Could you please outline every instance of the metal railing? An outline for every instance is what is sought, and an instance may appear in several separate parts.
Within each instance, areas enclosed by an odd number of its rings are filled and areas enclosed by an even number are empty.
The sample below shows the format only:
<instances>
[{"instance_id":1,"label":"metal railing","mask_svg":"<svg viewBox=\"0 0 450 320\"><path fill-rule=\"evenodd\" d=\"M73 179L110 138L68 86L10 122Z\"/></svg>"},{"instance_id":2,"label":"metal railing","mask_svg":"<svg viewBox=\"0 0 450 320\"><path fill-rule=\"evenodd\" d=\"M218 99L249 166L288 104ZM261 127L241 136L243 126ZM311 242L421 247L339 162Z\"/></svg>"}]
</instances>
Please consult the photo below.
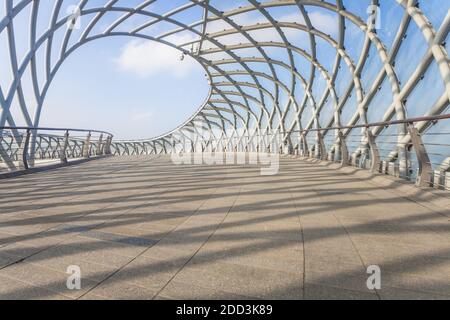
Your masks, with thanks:
<instances>
[{"instance_id":1,"label":"metal railing","mask_svg":"<svg viewBox=\"0 0 450 320\"><path fill-rule=\"evenodd\" d=\"M20 169L29 169L37 159L58 159L65 164L69 158L86 158L99 155L135 155L166 154L184 152L265 152L297 155L317 159L338 162L343 166L354 166L370 170L374 172L396 176L415 182L419 186L450 190L450 114L381 122L301 130L269 132L258 132L252 135L231 137L222 134L222 138L218 139L213 134L206 138L192 140L188 147L178 140L168 138L164 141L156 140L112 141L112 133L90 130L42 128L6 127L0 128L0 154L2 159L9 159L10 170L17 162ZM72 136L70 132L87 134L84 136ZM64 132L64 135L54 135L55 131ZM281 137L276 144L275 134Z\"/></svg>"},{"instance_id":2,"label":"metal railing","mask_svg":"<svg viewBox=\"0 0 450 320\"><path fill-rule=\"evenodd\" d=\"M110 132L95 130L64 128L46 128L24 127L0 127L0 171L4 170L10 172L22 170L28 170L34 167L41 165L44 160L57 160L57 163L63 164L67 164L70 159L82 159L111 154L111 147L113 136Z\"/></svg>"},{"instance_id":3,"label":"metal railing","mask_svg":"<svg viewBox=\"0 0 450 320\"><path fill-rule=\"evenodd\" d=\"M222 132L214 133L208 132L203 136L196 136L177 139L168 137L165 141L157 140L115 141L112 147L114 155L129 155L208 152L264 152L290 154L329 161L338 162L343 166L354 166L385 174L392 175L416 182L417 186L450 190L450 114L427 116L407 119L372 123L288 131L259 131L255 130L253 134L249 132L232 137ZM203 130L199 129L197 133Z\"/></svg>"},{"instance_id":4,"label":"metal railing","mask_svg":"<svg viewBox=\"0 0 450 320\"><path fill-rule=\"evenodd\" d=\"M450 120L450 113L445 115L429 116L399 120L347 126L311 129L307 131L297 131L300 135L298 144L295 153L311 158L339 162L344 166L350 165L370 170L375 173L379 173L396 176L415 182L418 187L431 187L450 191L450 122L435 130L433 128L446 120ZM316 137L306 136L312 132L316 132ZM357 129L362 129L359 133Z\"/></svg>"}]
</instances>

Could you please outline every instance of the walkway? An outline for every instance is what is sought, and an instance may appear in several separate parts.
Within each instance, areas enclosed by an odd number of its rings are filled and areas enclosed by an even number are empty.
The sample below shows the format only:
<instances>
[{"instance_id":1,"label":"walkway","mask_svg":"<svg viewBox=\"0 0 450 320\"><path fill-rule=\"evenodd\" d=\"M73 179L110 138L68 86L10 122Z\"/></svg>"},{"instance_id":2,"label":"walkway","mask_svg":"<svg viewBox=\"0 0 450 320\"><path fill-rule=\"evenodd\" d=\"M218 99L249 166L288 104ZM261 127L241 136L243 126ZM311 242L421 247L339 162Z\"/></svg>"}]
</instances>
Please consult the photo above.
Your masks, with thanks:
<instances>
[{"instance_id":1,"label":"walkway","mask_svg":"<svg viewBox=\"0 0 450 320\"><path fill-rule=\"evenodd\" d=\"M176 166L166 157L118 157L93 161L79 165L0 181L0 299L106 299L110 298L135 299L269 299L337 299L450 298L450 208L449 199L413 188L391 178L377 177L349 168L337 170L334 166L292 158L282 158L280 174L273 176L260 176L260 168L249 166ZM82 290L70 291L66 288L67 268L72 265L80 266L82 274ZM382 290L371 291L367 289L367 267L371 265L379 265L382 271Z\"/></svg>"}]
</instances>

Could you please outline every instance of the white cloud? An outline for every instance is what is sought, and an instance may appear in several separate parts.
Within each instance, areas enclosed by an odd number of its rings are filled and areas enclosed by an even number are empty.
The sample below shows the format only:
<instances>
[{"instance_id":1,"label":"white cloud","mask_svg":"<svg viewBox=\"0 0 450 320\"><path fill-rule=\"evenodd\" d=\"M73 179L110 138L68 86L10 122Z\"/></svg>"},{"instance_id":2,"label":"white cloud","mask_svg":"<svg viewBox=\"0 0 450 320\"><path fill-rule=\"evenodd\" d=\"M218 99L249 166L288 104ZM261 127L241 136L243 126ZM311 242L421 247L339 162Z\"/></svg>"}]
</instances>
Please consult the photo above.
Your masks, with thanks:
<instances>
[{"instance_id":1,"label":"white cloud","mask_svg":"<svg viewBox=\"0 0 450 320\"><path fill-rule=\"evenodd\" d=\"M149 120L149 119L153 118L153 113L152 111L149 111L145 112L133 112L130 117L130 118L133 122L137 122L145 120Z\"/></svg>"},{"instance_id":2,"label":"white cloud","mask_svg":"<svg viewBox=\"0 0 450 320\"><path fill-rule=\"evenodd\" d=\"M315 11L315 12L310 13L310 18L312 23L315 28L323 32L328 33L333 36L335 37L338 35L339 31L339 27L338 18L337 14L329 13L324 13L319 11Z\"/></svg>"},{"instance_id":3,"label":"white cloud","mask_svg":"<svg viewBox=\"0 0 450 320\"><path fill-rule=\"evenodd\" d=\"M338 18L337 14L318 11L310 11L309 15L312 25L317 29L329 34L335 38L339 35L339 29ZM269 29L265 29L247 32L257 41L282 41L280 36L277 30L273 28ZM234 17L233 20L240 25L246 26L261 23L267 23L268 21L264 16L253 16L248 13L244 13ZM300 43L300 42L308 39L306 32L299 32L298 30L285 28L284 30L285 34L292 43ZM240 43L248 43L248 40L238 33L217 38L220 42L226 45ZM295 22L301 24L305 24L305 20L300 12L296 12L294 13L286 14L275 18L275 20L286 22ZM227 29L233 29L230 25L222 20L218 20L208 24L207 32L210 33L218 32ZM205 41L204 49L214 46Z\"/></svg>"},{"instance_id":4,"label":"white cloud","mask_svg":"<svg viewBox=\"0 0 450 320\"><path fill-rule=\"evenodd\" d=\"M186 78L194 68L198 67L195 60L187 56L185 57L184 61L180 61L181 53L178 51L166 45L154 41L146 40L133 40L126 44L116 62L119 67L122 71L134 73L143 78L150 77L162 73L171 74L179 78ZM313 11L309 13L311 21L315 28L327 33L336 38L338 34L338 20L336 14L318 11ZM274 29L265 29L248 32L256 41L281 41L280 34ZM255 16L245 13L233 18L241 25L250 25L267 22L265 18L261 16ZM295 44L299 44L308 39L306 33L293 29L285 29L283 30L291 43ZM172 35L164 40L178 45L192 41L196 39L194 35L185 33L181 35ZM218 38L222 44L229 45L239 43L246 43L249 41L239 34L233 34ZM218 20L208 24L207 32L212 33L226 29L232 29L230 25L222 20ZM294 13L277 17L278 21L304 23L304 19L300 13ZM217 47L208 41L204 41L203 50ZM207 57L211 59L220 59L221 52ZM229 57L222 54L223 59Z\"/></svg>"},{"instance_id":5,"label":"white cloud","mask_svg":"<svg viewBox=\"0 0 450 320\"><path fill-rule=\"evenodd\" d=\"M335 37L339 34L339 29L338 18L337 14L331 12L311 11L308 14L312 24L316 29ZM301 24L305 25L306 23L302 14L298 13L293 13L282 16L276 20L284 22L292 22ZM292 36L300 33L294 30L292 32Z\"/></svg>"},{"instance_id":6,"label":"white cloud","mask_svg":"<svg viewBox=\"0 0 450 320\"><path fill-rule=\"evenodd\" d=\"M191 73L193 69L198 67L197 62L188 56L181 62L181 52L173 48L155 41L145 40L132 40L123 47L120 56L115 61L120 70L133 73L143 78L147 78L162 73L168 73L178 78L185 78ZM180 37L169 41L179 43L191 41L186 37Z\"/></svg>"}]
</instances>

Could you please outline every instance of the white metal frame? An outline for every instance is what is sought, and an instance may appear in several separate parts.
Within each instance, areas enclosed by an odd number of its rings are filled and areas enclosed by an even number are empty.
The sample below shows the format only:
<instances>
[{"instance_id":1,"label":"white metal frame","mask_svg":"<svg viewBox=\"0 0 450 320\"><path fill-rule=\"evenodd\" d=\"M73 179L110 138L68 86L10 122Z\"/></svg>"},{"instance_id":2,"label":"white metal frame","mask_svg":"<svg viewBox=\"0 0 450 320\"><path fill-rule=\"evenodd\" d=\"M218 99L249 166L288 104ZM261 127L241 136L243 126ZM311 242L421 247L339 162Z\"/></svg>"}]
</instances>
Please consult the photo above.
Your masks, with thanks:
<instances>
[{"instance_id":1,"label":"white metal frame","mask_svg":"<svg viewBox=\"0 0 450 320\"><path fill-rule=\"evenodd\" d=\"M146 0L136 7L118 6L118 0L105 1L105 5L100 7L88 7L89 0L79 0L80 18L93 17L83 27L82 35L76 42L72 41L73 32L66 24L73 17L64 14L65 0L55 0L48 28L43 34L37 34L38 17L42 0L3 0L7 14L0 22L0 33L7 33L11 69L13 73L13 81L8 89L0 87L0 126L17 126L10 110L14 98L18 101L27 126L38 127L45 97L58 70L70 54L87 43L102 38L114 36L130 36L159 42L177 49L198 61L205 69L210 80L211 90L207 100L194 115L181 126L166 134L144 141L132 141L117 143L116 152L129 154L148 153L168 153L186 149L186 144L194 146L191 151L196 151L199 140L201 146L215 144L214 149L225 148L225 141L234 141L241 146L251 133L263 135L276 130L282 132L290 150L301 149L304 136L308 136L308 130L321 128L319 117L327 101L331 99L334 109L334 116L325 127L355 125L359 123L368 124L367 109L384 81L389 81L393 102L384 115L380 115L380 122L405 119L407 115L404 104L434 60L438 63L440 75L445 87L442 98L425 114L429 116L443 114L450 102L450 59L444 45L450 29L450 9L439 29L432 25L419 7L421 0L385 0L402 9L404 15L390 50L385 46L370 22L345 8L344 1L338 0L334 3L316 0L305 0L237 1L236 8L223 12L214 7L214 1L204 0L190 0L184 5L164 14L157 14L147 7L160 0ZM394 65L406 33L410 24L417 24L424 37L416 40L427 43L428 51L408 81L401 87ZM16 17L28 7L31 11L29 29L29 50L22 61L18 61L14 25ZM338 17L339 32L336 38L314 27L309 13L311 7L329 11ZM346 27L351 22L366 36L358 61L353 61L345 47ZM383 66L369 90L364 93L361 76L366 65L371 47L375 47ZM329 70L317 58L319 38L332 46L336 52L333 68ZM303 24L276 20L269 12L271 8L288 7L302 17ZM32 115L23 90L24 74L28 67L31 71L31 81L37 103L36 111ZM240 26L232 19L240 15L257 12L266 18L267 22ZM177 19L177 14L197 7L204 11L203 19L186 24ZM290 44L285 33L286 28L307 34L309 40L303 48ZM342 123L341 113L354 91L356 96L358 107L349 123ZM121 13L121 17L99 34L92 33L101 18L110 12ZM337 96L336 83L341 68L347 68L352 78L343 95ZM401 147L411 142L411 137L405 125L399 126L398 149L393 150L392 157L402 158ZM146 28L163 22L173 25L173 30L152 37L145 33ZM276 32L281 40L269 39L263 42L255 40L250 33L256 30L271 30ZM41 49L45 50L45 83L40 87L36 54ZM125 22L136 14L148 20L140 26L131 30L122 31ZM345 129L341 135L335 134L335 143L325 152L334 153L351 133L353 129ZM180 44L170 43L170 36L187 32L195 36L195 41ZM310 75L307 79L294 61L297 54L310 62ZM287 59L283 61L272 59L266 51L274 47L286 49ZM309 143L311 150L323 149L323 138L328 132L311 131L316 135L316 144ZM246 43L224 44L221 38L235 34L247 39ZM326 83L326 89L321 95L313 94L313 88L318 76ZM220 31L208 33L208 25L220 21L230 27ZM289 83L283 82L277 73L277 67L288 71L291 76ZM242 56L238 53L247 48L255 48L261 57ZM302 121L306 107L312 107L313 117L303 126ZM205 138L200 131L201 126L212 132L219 131L219 136ZM299 102L296 98L296 83L302 84L305 94ZM266 64L268 72L261 72L252 68L255 63ZM370 128L375 142L384 127ZM55 33L64 30L64 36L61 45L55 42ZM210 59L211 54L226 53L229 59ZM423 132L430 126L428 121L417 125L418 132ZM248 75L253 81L247 82L235 80L238 75ZM60 52L55 64L53 54L55 45L60 45ZM282 93L290 97L285 105L280 105L280 97ZM297 137L297 142L292 142L292 132L302 132L302 137ZM6 154L0 144L0 155L4 162L8 162ZM239 69L230 71L225 67L231 64L239 65ZM379 0L371 0L371 6L379 7ZM246 88L256 89L257 94L246 93ZM263 86L262 79L269 81L273 86ZM292 121L286 117L292 112L296 115ZM32 138L31 144L34 151L37 142ZM362 149L354 150L354 157L361 153ZM450 5L443 3L442 10L449 9ZM13 130L19 142L21 135ZM361 143L370 144L366 137ZM207 42L213 47L205 48ZM229 144L228 149L237 147Z\"/></svg>"}]
</instances>

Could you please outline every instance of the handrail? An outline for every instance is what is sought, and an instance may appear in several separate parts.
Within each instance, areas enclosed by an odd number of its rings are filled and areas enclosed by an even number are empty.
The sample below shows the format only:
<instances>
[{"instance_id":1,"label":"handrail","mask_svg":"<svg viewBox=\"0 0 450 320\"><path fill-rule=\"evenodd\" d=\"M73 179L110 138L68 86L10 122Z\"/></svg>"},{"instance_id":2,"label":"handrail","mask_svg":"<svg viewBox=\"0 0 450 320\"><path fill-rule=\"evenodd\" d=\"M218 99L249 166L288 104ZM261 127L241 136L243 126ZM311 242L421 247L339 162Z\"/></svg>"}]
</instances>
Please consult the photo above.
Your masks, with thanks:
<instances>
[{"instance_id":1,"label":"handrail","mask_svg":"<svg viewBox=\"0 0 450 320\"><path fill-rule=\"evenodd\" d=\"M25 134L20 134L20 140L16 141L19 147L17 153L19 165L19 169L24 170L29 170L34 163L36 148L35 150L36 137L51 136L55 135L38 134L34 132L45 131L61 131L65 134L60 136L55 136L64 139L58 150L61 164L68 164L67 153L70 142L75 140L69 136L71 132L82 132L87 134L83 144L81 155L84 158L90 158L91 154L92 136L93 132L101 136L94 143L99 146L94 155L100 156L107 155L111 155L111 145L114 135L105 131L89 129L58 128L36 127L31 127L19 126L15 127L9 126L0 127L0 131L7 130L26 130ZM10 170L14 171L17 169L16 165L9 159L5 159ZM74 137L76 141L84 138ZM13 133L11 137L15 136Z\"/></svg>"},{"instance_id":2,"label":"handrail","mask_svg":"<svg viewBox=\"0 0 450 320\"><path fill-rule=\"evenodd\" d=\"M62 131L67 132L65 131L92 133L96 133L105 134L110 136L113 137L113 134L110 133L106 131L97 130L85 129L62 128L57 128L37 127L28 127L20 126L16 127L7 126L3 127L0 127L0 130L21 130L42 131Z\"/></svg>"},{"instance_id":3,"label":"handrail","mask_svg":"<svg viewBox=\"0 0 450 320\"><path fill-rule=\"evenodd\" d=\"M367 128L384 126L388 126L402 124L411 124L419 122L429 122L441 120L450 119L450 114L443 114L445 115L428 116L412 118L402 120L398 120L381 122L348 126L332 127L322 128L318 128L306 130L300 130L288 131L291 132L308 132L314 131L337 130L349 129L360 128Z\"/></svg>"},{"instance_id":4,"label":"handrail","mask_svg":"<svg viewBox=\"0 0 450 320\"><path fill-rule=\"evenodd\" d=\"M212 152L232 150L236 150L236 141L241 147L240 140L244 138L253 138L279 135L284 141L277 140L275 144L282 143L274 148L271 141L267 147L268 152L279 152L302 155L318 159L334 161L340 161L342 166L352 165L359 166L358 158L362 154L349 154L348 142L352 142L346 136L353 128L377 128L381 129L397 125L408 125L404 132L405 136L398 141L388 143L397 144L397 148L388 155L388 159L384 161L381 154L383 142L376 139L378 134L369 130L360 133L367 138L359 142L364 143L356 152L361 152L363 147L367 155L363 155L371 162L360 162L365 165L370 163L371 172L391 173L409 179L416 178L416 185L424 187L432 185L442 188L443 184L439 182L429 157L435 153L427 151L427 144L423 139L426 134L426 129L442 120L450 120L450 114L440 114L388 121L341 126L293 130L274 130L247 132L229 138L224 131L221 135L202 139L201 150L192 144L193 139L186 136L191 142L191 147L186 147L193 152L203 152L205 147L212 147ZM124 147L123 154L144 154L149 152L157 154L161 152L156 149L162 147L161 153L168 153L162 143L158 146L154 145L147 149L148 144L154 142L161 142L157 140L142 140L125 140L121 141L115 140L115 152L121 155L121 151L118 147ZM326 136L326 132L331 132L337 130L336 143L330 147L326 147L324 139L331 138ZM418 169L415 175L409 171L408 163L413 161L411 158L413 150L417 158ZM312 132L319 132L314 148L308 148L307 135ZM182 141L173 140L173 145L170 139L167 146L172 150L169 152L177 152L174 144L183 143ZM251 141L253 149L260 153L260 146L258 141ZM293 143L290 138L297 132L300 136L300 141ZM397 168L392 169L386 165L398 160ZM214 141L221 141L220 145L210 145ZM403 153L411 153L404 156ZM433 134L444 134L443 132ZM205 127L205 132L209 131ZM437 143L433 145L442 145Z\"/></svg>"},{"instance_id":5,"label":"handrail","mask_svg":"<svg viewBox=\"0 0 450 320\"><path fill-rule=\"evenodd\" d=\"M378 122L366 124L361 124L348 126L332 127L307 129L299 130L281 131L276 133L281 134L302 133L317 132L332 130L342 130L360 128L368 128L375 127L388 126L402 124L411 124L419 122L431 122L441 120L450 119L450 114L443 114L445 115L428 116L418 117L401 120L388 121L382 122ZM158 138L156 139L133 139L115 140L116 143L130 143L149 142L159 140ZM239 139L239 137L234 137L234 139ZM271 136L271 133L266 134ZM245 137L251 137L249 136L242 136Z\"/></svg>"}]
</instances>

